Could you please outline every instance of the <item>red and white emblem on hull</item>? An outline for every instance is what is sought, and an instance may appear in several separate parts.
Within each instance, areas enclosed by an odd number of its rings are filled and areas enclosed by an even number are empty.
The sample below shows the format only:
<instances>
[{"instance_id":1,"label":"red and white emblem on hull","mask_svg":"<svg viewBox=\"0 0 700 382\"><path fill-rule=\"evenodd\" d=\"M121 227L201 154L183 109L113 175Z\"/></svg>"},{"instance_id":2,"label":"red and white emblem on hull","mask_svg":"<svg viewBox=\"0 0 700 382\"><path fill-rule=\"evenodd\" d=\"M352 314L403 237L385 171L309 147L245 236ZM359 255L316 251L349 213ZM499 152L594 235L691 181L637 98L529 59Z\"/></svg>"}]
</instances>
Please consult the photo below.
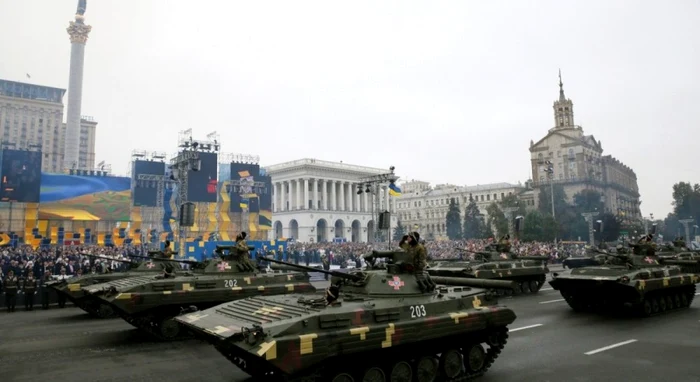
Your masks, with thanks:
<instances>
[{"instance_id":1,"label":"red and white emblem on hull","mask_svg":"<svg viewBox=\"0 0 700 382\"><path fill-rule=\"evenodd\" d=\"M655 260L649 257L645 257L644 261L650 264L651 264L655 263Z\"/></svg>"},{"instance_id":2,"label":"red and white emblem on hull","mask_svg":"<svg viewBox=\"0 0 700 382\"><path fill-rule=\"evenodd\" d=\"M155 266L156 265L152 262L150 262L146 264L146 267L150 269L154 268Z\"/></svg>"},{"instance_id":3,"label":"red and white emblem on hull","mask_svg":"<svg viewBox=\"0 0 700 382\"><path fill-rule=\"evenodd\" d=\"M222 262L218 264L217 265L218 270L223 272L224 271L232 268L231 267L227 262Z\"/></svg>"},{"instance_id":4,"label":"red and white emblem on hull","mask_svg":"<svg viewBox=\"0 0 700 382\"><path fill-rule=\"evenodd\" d=\"M405 285L404 283L398 276L394 276L393 279L388 281L388 285L394 288L394 290L398 290Z\"/></svg>"}]
</instances>

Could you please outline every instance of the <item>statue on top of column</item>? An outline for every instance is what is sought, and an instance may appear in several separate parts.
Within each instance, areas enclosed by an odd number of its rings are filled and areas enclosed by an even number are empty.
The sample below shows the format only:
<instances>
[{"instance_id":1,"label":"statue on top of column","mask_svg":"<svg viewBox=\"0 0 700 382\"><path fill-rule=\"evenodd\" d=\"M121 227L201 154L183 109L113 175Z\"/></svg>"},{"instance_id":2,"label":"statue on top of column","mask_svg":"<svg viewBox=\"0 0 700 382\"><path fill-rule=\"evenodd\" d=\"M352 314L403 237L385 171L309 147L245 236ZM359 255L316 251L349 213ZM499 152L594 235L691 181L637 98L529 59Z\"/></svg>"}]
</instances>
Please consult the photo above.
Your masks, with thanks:
<instances>
[{"instance_id":1,"label":"statue on top of column","mask_svg":"<svg viewBox=\"0 0 700 382\"><path fill-rule=\"evenodd\" d=\"M88 0L79 0L77 9L76 14L82 16L83 16L86 10L86 1Z\"/></svg>"}]
</instances>

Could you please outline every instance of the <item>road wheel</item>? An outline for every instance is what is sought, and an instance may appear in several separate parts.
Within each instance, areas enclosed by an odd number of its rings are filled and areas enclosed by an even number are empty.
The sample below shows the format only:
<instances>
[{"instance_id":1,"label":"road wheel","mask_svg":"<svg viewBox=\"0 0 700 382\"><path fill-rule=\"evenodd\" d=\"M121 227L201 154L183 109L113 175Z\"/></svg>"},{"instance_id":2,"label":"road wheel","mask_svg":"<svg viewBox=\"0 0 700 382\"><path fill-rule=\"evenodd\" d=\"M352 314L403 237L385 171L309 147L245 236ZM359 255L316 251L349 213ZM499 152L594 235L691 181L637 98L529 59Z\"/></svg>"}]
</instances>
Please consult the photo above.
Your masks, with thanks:
<instances>
[{"instance_id":1,"label":"road wheel","mask_svg":"<svg viewBox=\"0 0 700 382\"><path fill-rule=\"evenodd\" d=\"M434 357L423 357L417 362L416 367L416 378L418 382L434 382L437 378L439 365L439 361Z\"/></svg>"},{"instance_id":2,"label":"road wheel","mask_svg":"<svg viewBox=\"0 0 700 382\"><path fill-rule=\"evenodd\" d=\"M390 382L411 382L413 378L413 371L411 366L408 362L404 361L398 361L392 368L390 375Z\"/></svg>"},{"instance_id":3,"label":"road wheel","mask_svg":"<svg viewBox=\"0 0 700 382\"><path fill-rule=\"evenodd\" d=\"M337 374L332 380L332 382L354 382L354 379L350 374L346 373L339 373L341 374Z\"/></svg>"},{"instance_id":4,"label":"road wheel","mask_svg":"<svg viewBox=\"0 0 700 382\"><path fill-rule=\"evenodd\" d=\"M452 379L457 377L461 374L463 367L463 361L461 353L454 349L452 349L442 353L441 358L441 370L444 375L448 378Z\"/></svg>"},{"instance_id":5,"label":"road wheel","mask_svg":"<svg viewBox=\"0 0 700 382\"><path fill-rule=\"evenodd\" d=\"M386 377L384 372L381 368L377 367L372 367L365 372L363 378L362 377L362 382L386 382Z\"/></svg>"},{"instance_id":6,"label":"road wheel","mask_svg":"<svg viewBox=\"0 0 700 382\"><path fill-rule=\"evenodd\" d=\"M159 332L162 337L168 340L175 339L180 334L181 330L181 325L176 321L172 319L163 319L159 324Z\"/></svg>"},{"instance_id":7,"label":"road wheel","mask_svg":"<svg viewBox=\"0 0 700 382\"><path fill-rule=\"evenodd\" d=\"M486 353L484 349L480 344L476 344L466 351L465 355L464 364L467 369L471 372L477 372L481 370L485 364L486 360Z\"/></svg>"}]
</instances>

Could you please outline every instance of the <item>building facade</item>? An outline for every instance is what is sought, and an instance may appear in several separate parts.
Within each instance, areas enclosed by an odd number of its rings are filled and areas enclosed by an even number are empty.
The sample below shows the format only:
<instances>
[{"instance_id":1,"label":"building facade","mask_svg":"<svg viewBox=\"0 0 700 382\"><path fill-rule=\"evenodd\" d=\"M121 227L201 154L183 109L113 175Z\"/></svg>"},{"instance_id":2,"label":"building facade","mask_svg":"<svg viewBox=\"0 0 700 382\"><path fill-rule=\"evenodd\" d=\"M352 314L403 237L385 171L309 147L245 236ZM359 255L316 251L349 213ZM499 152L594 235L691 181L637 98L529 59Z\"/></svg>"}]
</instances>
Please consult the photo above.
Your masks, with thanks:
<instances>
[{"instance_id":1,"label":"building facade","mask_svg":"<svg viewBox=\"0 0 700 382\"><path fill-rule=\"evenodd\" d=\"M541 140L530 143L532 178L534 185L534 200L539 201L538 195L540 187L552 183L562 185L569 203L573 202L573 196L585 189L591 189L599 192L603 195L606 211L633 219L641 219L639 193L636 174L633 170L610 155L603 155L602 143L593 136L584 134L583 128L574 122L573 102L565 97L560 75L560 98L553 103L555 124Z\"/></svg>"},{"instance_id":2,"label":"building facade","mask_svg":"<svg viewBox=\"0 0 700 382\"><path fill-rule=\"evenodd\" d=\"M64 107L63 100L66 90L62 89L4 80L0 80L0 123L2 134L2 147L17 149L42 150L42 171L58 173L66 170L63 166L64 157L66 125L63 121L63 113ZM97 122L92 117L82 117L79 142L79 169L94 170L95 162L95 143Z\"/></svg>"},{"instance_id":3,"label":"building facade","mask_svg":"<svg viewBox=\"0 0 700 382\"><path fill-rule=\"evenodd\" d=\"M402 184L401 188L403 192L401 198L396 200L396 215L400 222L408 229L417 231L428 240L436 240L447 239L446 230L446 216L449 208L450 200L454 198L460 209L462 218L471 196L486 220L488 216L486 209L490 204L499 202L507 196L524 194L527 190L525 186L506 183L499 183L471 186L461 186L446 184L437 185L432 188L428 182L412 180Z\"/></svg>"},{"instance_id":4,"label":"building facade","mask_svg":"<svg viewBox=\"0 0 700 382\"><path fill-rule=\"evenodd\" d=\"M362 242L375 241L377 212L387 210L392 212L395 198L389 196L388 183L377 188L376 192L369 192L363 179L390 172L388 170L306 158L270 166L265 168L273 183L273 238L288 238L303 242L324 242L333 241ZM392 213L391 222L392 228L397 222Z\"/></svg>"}]
</instances>

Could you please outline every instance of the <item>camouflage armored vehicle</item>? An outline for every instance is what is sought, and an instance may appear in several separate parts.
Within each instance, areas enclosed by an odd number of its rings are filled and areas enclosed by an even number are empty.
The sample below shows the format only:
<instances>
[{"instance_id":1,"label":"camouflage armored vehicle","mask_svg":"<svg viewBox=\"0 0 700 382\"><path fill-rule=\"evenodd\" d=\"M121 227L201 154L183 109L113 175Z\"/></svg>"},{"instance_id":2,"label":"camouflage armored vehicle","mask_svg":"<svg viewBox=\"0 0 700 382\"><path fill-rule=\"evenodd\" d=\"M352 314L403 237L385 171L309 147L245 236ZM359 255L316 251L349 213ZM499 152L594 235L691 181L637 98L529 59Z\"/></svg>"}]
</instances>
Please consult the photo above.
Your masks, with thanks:
<instances>
[{"instance_id":1,"label":"camouflage armored vehicle","mask_svg":"<svg viewBox=\"0 0 700 382\"><path fill-rule=\"evenodd\" d=\"M191 309L205 309L225 302L250 296L315 291L308 274L298 272L268 273L260 272L250 260L237 258L227 255L222 258L200 262L179 260L179 262L190 264L195 271L185 271L165 272L161 275L148 275L128 278L81 288L94 304L108 304L115 313L134 326L144 330L163 340L182 338L181 326L171 318Z\"/></svg>"},{"instance_id":2,"label":"camouflage armored vehicle","mask_svg":"<svg viewBox=\"0 0 700 382\"><path fill-rule=\"evenodd\" d=\"M111 272L91 274L86 274L81 276L68 279L52 281L47 284L50 288L54 289L56 293L64 295L68 301L95 317L102 318L107 318L116 317L111 307L107 304L94 301L85 298L86 294L81 288L87 286L103 283L135 276L155 275L164 270L165 263L150 260L146 261L136 262L128 260L122 260L94 255L88 255L92 257L129 264L129 269L124 272Z\"/></svg>"},{"instance_id":3,"label":"camouflage armored vehicle","mask_svg":"<svg viewBox=\"0 0 700 382\"><path fill-rule=\"evenodd\" d=\"M690 306L695 295L696 285L700 280L698 274L686 272L688 268L698 265L693 261L659 259L654 253L654 246L649 243L630 244L634 252L630 254L608 254L620 262L605 265L576 268L561 274L554 273L550 284L554 289L559 291L570 307L576 311L596 310L607 311L629 308L644 317L664 312L668 310L686 308Z\"/></svg>"},{"instance_id":4,"label":"camouflage armored vehicle","mask_svg":"<svg viewBox=\"0 0 700 382\"><path fill-rule=\"evenodd\" d=\"M424 273L414 273L410 257L405 251L375 252L364 257L369 266L364 270L353 269L346 272L313 270L331 275L331 286L321 295L291 295L250 298L231 302L203 311L180 316L175 319L187 326L200 338L212 344L230 361L257 380L264 378L298 381L414 381L464 381L484 374L504 348L508 335L508 326L517 318L513 311L497 304L497 295L491 291L477 288L514 288L516 283L507 281L441 277L432 277ZM373 263L379 258L386 258L387 262L383 269ZM287 264L300 269L311 271L305 266ZM455 287L440 286L436 284L459 286Z\"/></svg>"},{"instance_id":5,"label":"camouflage armored vehicle","mask_svg":"<svg viewBox=\"0 0 700 382\"><path fill-rule=\"evenodd\" d=\"M472 259L468 260L458 259L446 259L433 262L428 270L429 274L435 276L448 276L481 279L508 280L517 282L518 287L513 290L505 290L506 294L537 293L546 280L546 274L550 272L547 266L548 256L519 256L510 252L510 244L491 244L486 247L486 251L463 251L472 253Z\"/></svg>"}]
</instances>

